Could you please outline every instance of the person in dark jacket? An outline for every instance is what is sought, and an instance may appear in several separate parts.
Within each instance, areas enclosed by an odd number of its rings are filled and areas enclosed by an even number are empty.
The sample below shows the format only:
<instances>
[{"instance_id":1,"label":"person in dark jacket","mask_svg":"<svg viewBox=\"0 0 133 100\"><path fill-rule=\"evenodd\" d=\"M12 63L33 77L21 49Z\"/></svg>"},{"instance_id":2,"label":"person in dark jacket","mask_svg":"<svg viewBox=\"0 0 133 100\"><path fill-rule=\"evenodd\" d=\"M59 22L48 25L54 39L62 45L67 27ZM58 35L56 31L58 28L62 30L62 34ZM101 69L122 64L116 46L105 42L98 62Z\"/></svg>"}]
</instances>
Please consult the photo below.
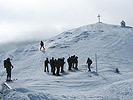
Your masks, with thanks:
<instances>
[{"instance_id":1,"label":"person in dark jacket","mask_svg":"<svg viewBox=\"0 0 133 100\"><path fill-rule=\"evenodd\" d=\"M50 62L51 70L51 74L53 71L54 62L54 58L53 56L51 60L50 58Z\"/></svg>"},{"instance_id":2,"label":"person in dark jacket","mask_svg":"<svg viewBox=\"0 0 133 100\"><path fill-rule=\"evenodd\" d=\"M4 68L6 68L7 77L6 81L12 81L11 78L11 71L13 67L13 66L10 61L10 58L6 58L8 59L4 60Z\"/></svg>"},{"instance_id":3,"label":"person in dark jacket","mask_svg":"<svg viewBox=\"0 0 133 100\"><path fill-rule=\"evenodd\" d=\"M76 67L74 65L75 58L75 55L71 56L71 58L72 68Z\"/></svg>"},{"instance_id":4,"label":"person in dark jacket","mask_svg":"<svg viewBox=\"0 0 133 100\"><path fill-rule=\"evenodd\" d=\"M64 71L64 67L65 61L64 62L65 58L59 58L59 60L61 68L61 73L62 73L66 72Z\"/></svg>"},{"instance_id":5,"label":"person in dark jacket","mask_svg":"<svg viewBox=\"0 0 133 100\"><path fill-rule=\"evenodd\" d=\"M60 73L60 60L58 59L59 60L55 60L55 66L57 70L56 71L56 76L60 76L59 71Z\"/></svg>"},{"instance_id":6,"label":"person in dark jacket","mask_svg":"<svg viewBox=\"0 0 133 100\"><path fill-rule=\"evenodd\" d=\"M86 62L88 65L88 71L91 71L90 66L92 64L92 60L88 57L87 62Z\"/></svg>"},{"instance_id":7,"label":"person in dark jacket","mask_svg":"<svg viewBox=\"0 0 133 100\"><path fill-rule=\"evenodd\" d=\"M55 61L53 56L52 59L50 60L51 70L51 74L52 72L54 76L55 74Z\"/></svg>"},{"instance_id":8,"label":"person in dark jacket","mask_svg":"<svg viewBox=\"0 0 133 100\"><path fill-rule=\"evenodd\" d=\"M48 64L49 62L47 57L45 61L44 60L45 69L44 67L44 72L46 72L46 68L48 73L49 71Z\"/></svg>"},{"instance_id":9,"label":"person in dark jacket","mask_svg":"<svg viewBox=\"0 0 133 100\"><path fill-rule=\"evenodd\" d=\"M74 69L75 68L77 70L78 70L77 65L78 67L78 57L76 56L74 61L75 65Z\"/></svg>"},{"instance_id":10,"label":"person in dark jacket","mask_svg":"<svg viewBox=\"0 0 133 100\"><path fill-rule=\"evenodd\" d=\"M52 64L53 62L52 70L54 76L55 74L55 69L56 71L55 65L55 61L54 58Z\"/></svg>"},{"instance_id":11,"label":"person in dark jacket","mask_svg":"<svg viewBox=\"0 0 133 100\"><path fill-rule=\"evenodd\" d=\"M71 70L72 66L72 60L70 56L67 60L68 64L68 70Z\"/></svg>"}]
</instances>

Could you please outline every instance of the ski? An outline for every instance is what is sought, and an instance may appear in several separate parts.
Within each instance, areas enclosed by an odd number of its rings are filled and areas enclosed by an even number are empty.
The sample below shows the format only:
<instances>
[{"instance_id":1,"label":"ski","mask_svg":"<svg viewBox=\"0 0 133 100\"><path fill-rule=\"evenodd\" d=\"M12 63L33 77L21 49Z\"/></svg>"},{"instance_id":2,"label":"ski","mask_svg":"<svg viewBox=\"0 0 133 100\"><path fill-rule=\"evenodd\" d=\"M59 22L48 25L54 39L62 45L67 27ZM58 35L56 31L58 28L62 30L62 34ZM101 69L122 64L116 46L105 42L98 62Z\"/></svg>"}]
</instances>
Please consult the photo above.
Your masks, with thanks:
<instances>
[{"instance_id":1,"label":"ski","mask_svg":"<svg viewBox=\"0 0 133 100\"><path fill-rule=\"evenodd\" d=\"M19 79L12 79L10 80L6 80L6 82L12 82L17 80Z\"/></svg>"}]
</instances>

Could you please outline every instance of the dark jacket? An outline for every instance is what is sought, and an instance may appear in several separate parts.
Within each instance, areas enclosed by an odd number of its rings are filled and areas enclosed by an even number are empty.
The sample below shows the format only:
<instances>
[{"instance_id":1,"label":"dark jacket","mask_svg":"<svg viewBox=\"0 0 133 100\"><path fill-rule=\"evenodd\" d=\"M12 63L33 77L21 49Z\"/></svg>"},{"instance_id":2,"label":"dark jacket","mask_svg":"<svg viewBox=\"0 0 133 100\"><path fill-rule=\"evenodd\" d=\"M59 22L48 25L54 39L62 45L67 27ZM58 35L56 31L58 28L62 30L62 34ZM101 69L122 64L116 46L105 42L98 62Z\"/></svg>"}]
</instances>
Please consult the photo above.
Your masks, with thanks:
<instances>
[{"instance_id":1,"label":"dark jacket","mask_svg":"<svg viewBox=\"0 0 133 100\"><path fill-rule=\"evenodd\" d=\"M87 63L91 65L92 64L92 60L89 58L88 57Z\"/></svg>"},{"instance_id":2,"label":"dark jacket","mask_svg":"<svg viewBox=\"0 0 133 100\"><path fill-rule=\"evenodd\" d=\"M9 58L8 57L5 61L4 59L4 68L9 69L13 68L12 64L11 63Z\"/></svg>"}]
</instances>

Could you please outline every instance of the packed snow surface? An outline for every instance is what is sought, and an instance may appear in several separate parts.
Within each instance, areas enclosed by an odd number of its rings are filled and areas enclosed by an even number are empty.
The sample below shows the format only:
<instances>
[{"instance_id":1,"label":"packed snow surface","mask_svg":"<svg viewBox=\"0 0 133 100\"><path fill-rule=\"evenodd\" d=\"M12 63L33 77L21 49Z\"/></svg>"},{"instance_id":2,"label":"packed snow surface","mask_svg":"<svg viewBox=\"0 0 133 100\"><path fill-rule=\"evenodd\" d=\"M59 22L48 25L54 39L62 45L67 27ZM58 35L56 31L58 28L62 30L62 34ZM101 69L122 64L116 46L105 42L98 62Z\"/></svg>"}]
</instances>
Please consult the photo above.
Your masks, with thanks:
<instances>
[{"instance_id":1,"label":"packed snow surface","mask_svg":"<svg viewBox=\"0 0 133 100\"><path fill-rule=\"evenodd\" d=\"M2 84L6 78L6 74L3 65L3 60L9 57L12 59L11 61L15 68L12 71L12 79L19 79L15 81L8 83L13 89L9 90L4 90L2 96L4 100L132 100L133 98L133 38L133 28L129 27L123 27L115 25L111 25L103 23L97 23L93 24L84 26L71 30L61 33L61 34L46 41L45 42L46 52L39 50L40 43L30 44L23 47L14 49L0 54L0 78L1 76L0 83ZM52 57L57 58L65 57L65 73L62 73L61 76L53 76L50 72L45 74L44 69L44 60L48 57L50 60ZM75 70L69 71L68 70L67 58L73 55L78 56L78 62L79 60L78 66L79 70ZM91 66L92 72L88 72L86 61L89 56L93 60L93 64ZM95 54L97 54L97 59L98 73L96 73L95 68L96 70ZM120 71L120 73L115 73L115 68L118 68Z\"/></svg>"}]
</instances>

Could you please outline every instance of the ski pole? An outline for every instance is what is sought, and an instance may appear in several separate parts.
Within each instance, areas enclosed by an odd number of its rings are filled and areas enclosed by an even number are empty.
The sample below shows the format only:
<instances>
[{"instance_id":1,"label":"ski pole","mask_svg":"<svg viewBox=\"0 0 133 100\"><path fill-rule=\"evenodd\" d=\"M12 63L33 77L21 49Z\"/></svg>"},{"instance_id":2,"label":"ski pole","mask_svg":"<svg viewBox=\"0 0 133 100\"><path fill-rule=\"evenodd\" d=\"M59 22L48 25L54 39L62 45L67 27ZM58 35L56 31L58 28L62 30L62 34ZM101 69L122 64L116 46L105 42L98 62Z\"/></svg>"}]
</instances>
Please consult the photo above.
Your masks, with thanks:
<instances>
[{"instance_id":1,"label":"ski pole","mask_svg":"<svg viewBox=\"0 0 133 100\"><path fill-rule=\"evenodd\" d=\"M97 72L97 54L95 54L96 66L96 74Z\"/></svg>"},{"instance_id":2,"label":"ski pole","mask_svg":"<svg viewBox=\"0 0 133 100\"><path fill-rule=\"evenodd\" d=\"M1 76L0 80L1 80L5 73L5 70Z\"/></svg>"}]
</instances>

